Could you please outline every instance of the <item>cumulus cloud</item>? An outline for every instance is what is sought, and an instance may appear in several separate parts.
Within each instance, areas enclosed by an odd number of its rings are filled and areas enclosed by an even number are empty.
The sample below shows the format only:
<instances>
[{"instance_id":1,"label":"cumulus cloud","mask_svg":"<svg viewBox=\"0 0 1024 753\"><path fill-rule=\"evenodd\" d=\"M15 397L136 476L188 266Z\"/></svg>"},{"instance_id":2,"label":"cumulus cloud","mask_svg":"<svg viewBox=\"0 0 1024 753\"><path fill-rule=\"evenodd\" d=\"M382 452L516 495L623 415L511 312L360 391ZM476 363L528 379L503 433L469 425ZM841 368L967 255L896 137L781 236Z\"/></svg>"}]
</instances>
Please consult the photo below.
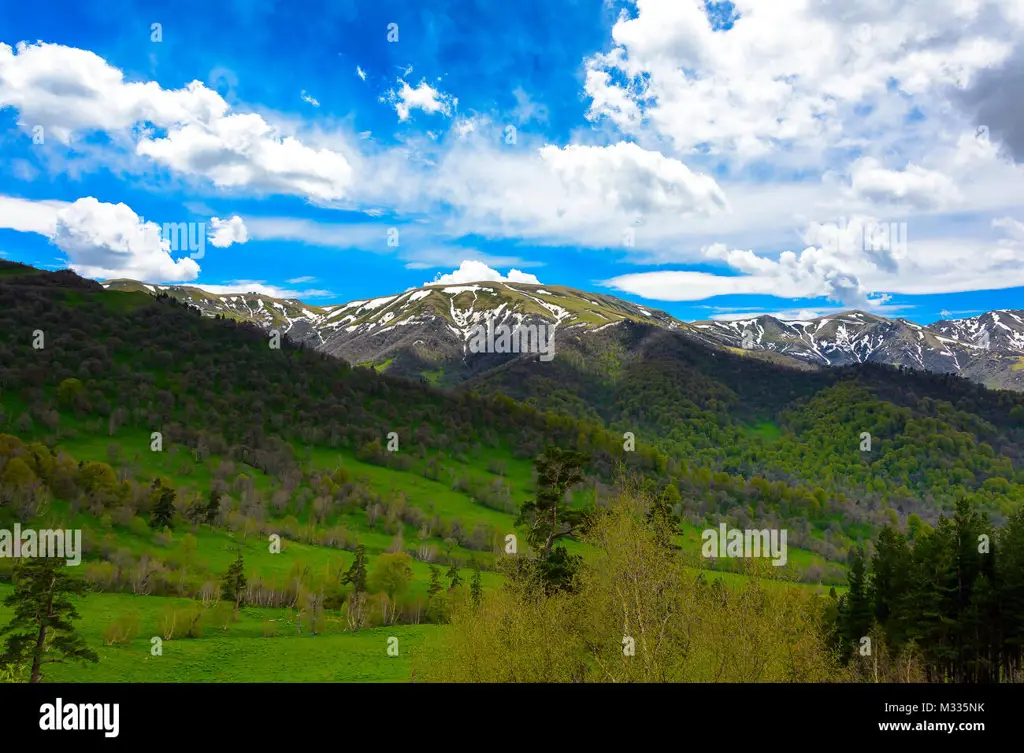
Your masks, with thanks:
<instances>
[{"instance_id":1,"label":"cumulus cloud","mask_svg":"<svg viewBox=\"0 0 1024 753\"><path fill-rule=\"evenodd\" d=\"M381 101L391 103L394 107L401 121L408 121L412 110L419 109L428 114L442 114L450 117L459 100L428 85L424 78L414 89L406 81L399 79L400 88L391 90L382 97Z\"/></svg>"},{"instance_id":2,"label":"cumulus cloud","mask_svg":"<svg viewBox=\"0 0 1024 753\"><path fill-rule=\"evenodd\" d=\"M460 284L490 281L535 284L542 284L536 276L522 272L516 269L511 269L506 276L482 262L473 260L467 260L462 262L457 270L447 274L438 274L433 281L422 283L426 285L449 284Z\"/></svg>"},{"instance_id":3,"label":"cumulus cloud","mask_svg":"<svg viewBox=\"0 0 1024 753\"><path fill-rule=\"evenodd\" d=\"M1008 216L994 221L991 226L1002 235L982 242L970 237L907 238L899 227L888 235L885 249L865 249L865 228L885 225L871 218L860 218L846 226L809 226L804 237L818 241L800 252L784 251L775 258L748 250L732 249L724 244L713 244L702 249L704 259L723 263L731 274L685 271L665 271L621 275L605 282L607 286L656 300L693 301L728 294L770 295L793 299L824 297L851 307L879 309L894 293L914 295L1009 288L1024 285L1024 223Z\"/></svg>"},{"instance_id":4,"label":"cumulus cloud","mask_svg":"<svg viewBox=\"0 0 1024 753\"><path fill-rule=\"evenodd\" d=\"M962 197L959 190L951 178L941 172L929 170L910 163L904 170L886 169L878 159L866 157L855 162L851 167L850 191L854 197L882 204L902 205L921 210L948 208L960 202Z\"/></svg>"},{"instance_id":5,"label":"cumulus cloud","mask_svg":"<svg viewBox=\"0 0 1024 753\"><path fill-rule=\"evenodd\" d=\"M72 203L59 201L33 201L0 195L0 228L38 234L48 238L66 255L68 266L84 276L102 279L120 277L155 282L187 281L196 279L201 268L192 258L172 259L172 239L159 224L144 220L125 204L103 203L92 197L81 198ZM227 219L211 218L207 231L210 244L221 248L248 241L248 231L243 220L237 215ZM190 243L197 241L187 229L183 240Z\"/></svg>"},{"instance_id":6,"label":"cumulus cloud","mask_svg":"<svg viewBox=\"0 0 1024 753\"><path fill-rule=\"evenodd\" d=\"M262 192L293 194L325 200L344 198L353 183L352 167L342 153L327 149L315 149L290 136L286 136L257 113L231 113L227 101L197 80L178 90L168 90L153 82L125 82L123 73L92 52L55 44L18 44L16 49L0 43L0 107L15 107L21 127L43 126L47 135L67 145L76 134L103 131L129 144L133 138L135 152L181 173L204 178L221 187L248 188ZM145 126L133 137L132 128L140 124ZM165 131L163 137L155 137L153 128Z\"/></svg>"},{"instance_id":7,"label":"cumulus cloud","mask_svg":"<svg viewBox=\"0 0 1024 753\"><path fill-rule=\"evenodd\" d=\"M248 242L248 233L244 221L237 215L229 219L211 218L210 223L211 230L208 234L210 242L214 247L225 248L235 243L242 244Z\"/></svg>"},{"instance_id":8,"label":"cumulus cloud","mask_svg":"<svg viewBox=\"0 0 1024 753\"><path fill-rule=\"evenodd\" d=\"M170 241L161 237L160 228L155 223L142 221L131 208L123 204L102 203L88 196L57 210L53 242L68 256L68 266L84 276L103 279L122 277L144 280L175 281L196 279L200 266L191 258L173 260L170 255Z\"/></svg>"},{"instance_id":9,"label":"cumulus cloud","mask_svg":"<svg viewBox=\"0 0 1024 753\"><path fill-rule=\"evenodd\" d=\"M594 120L607 119L626 131L648 126L686 152L704 149L746 161L796 148L816 154L858 133L868 134L882 120L897 127L906 112L906 101L899 107L901 96L930 104L941 90L969 86L982 72L1005 63L1024 26L1018 0L934 0L928 3L879 3L855 4L735 0L735 21L728 30L715 25L702 0L634 0L635 11L624 11L611 30L612 50L587 58L584 90L590 100L589 117ZM1001 108L1008 113L1010 99Z\"/></svg>"},{"instance_id":10,"label":"cumulus cloud","mask_svg":"<svg viewBox=\"0 0 1024 753\"><path fill-rule=\"evenodd\" d=\"M711 176L691 171L683 162L625 141L607 147L579 145L560 147L547 145L531 151L517 151L483 146L472 139L463 140L444 155L435 173L428 180L424 195L437 205L456 210L450 225L451 232L473 232L486 235L517 236L548 243L567 242L601 248L623 247L625 231L642 221L645 233L679 233L680 221L729 213L726 195Z\"/></svg>"}]
</instances>

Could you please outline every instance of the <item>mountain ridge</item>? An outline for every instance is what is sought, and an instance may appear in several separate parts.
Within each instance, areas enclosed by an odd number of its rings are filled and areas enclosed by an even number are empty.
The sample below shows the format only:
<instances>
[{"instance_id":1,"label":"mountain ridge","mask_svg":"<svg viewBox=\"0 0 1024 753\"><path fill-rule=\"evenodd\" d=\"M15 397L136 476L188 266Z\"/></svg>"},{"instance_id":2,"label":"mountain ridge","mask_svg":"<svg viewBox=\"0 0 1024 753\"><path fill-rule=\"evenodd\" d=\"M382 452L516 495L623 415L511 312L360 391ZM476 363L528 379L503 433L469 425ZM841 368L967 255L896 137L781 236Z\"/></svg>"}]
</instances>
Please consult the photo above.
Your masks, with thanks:
<instances>
[{"instance_id":1,"label":"mountain ridge","mask_svg":"<svg viewBox=\"0 0 1024 753\"><path fill-rule=\"evenodd\" d=\"M525 354L470 353L470 340L477 327L490 322L511 327L545 324L565 337L597 334L625 323L647 325L674 332L709 346L799 368L825 368L861 363L880 363L939 373L957 374L992 388L1024 391L1024 310L999 309L964 319L944 319L926 326L901 318L890 319L856 309L809 319L781 319L767 314L733 321L711 320L684 322L662 311L607 295L556 285L487 281L453 284L433 283L396 294L323 306L256 293L215 294L193 285L158 285L120 279L103 282L104 288L170 295L210 316L219 315L281 331L286 337L358 365L372 366L401 376L425 378L434 383L456 384L513 357L529 357Z\"/></svg>"}]
</instances>

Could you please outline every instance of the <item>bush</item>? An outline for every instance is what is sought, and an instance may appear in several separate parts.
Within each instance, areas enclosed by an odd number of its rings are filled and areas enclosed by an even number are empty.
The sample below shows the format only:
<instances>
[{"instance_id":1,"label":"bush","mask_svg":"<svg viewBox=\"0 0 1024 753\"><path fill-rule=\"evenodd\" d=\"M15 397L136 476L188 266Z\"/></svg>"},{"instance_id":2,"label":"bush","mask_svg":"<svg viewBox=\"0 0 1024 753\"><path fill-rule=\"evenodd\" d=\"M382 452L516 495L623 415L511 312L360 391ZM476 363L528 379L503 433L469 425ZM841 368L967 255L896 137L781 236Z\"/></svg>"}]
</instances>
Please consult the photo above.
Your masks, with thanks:
<instances>
[{"instance_id":1,"label":"bush","mask_svg":"<svg viewBox=\"0 0 1024 753\"><path fill-rule=\"evenodd\" d=\"M136 638L139 632L140 619L137 611L124 612L113 620L104 631L103 636L104 643L108 646L117 645L126 645Z\"/></svg>"},{"instance_id":2,"label":"bush","mask_svg":"<svg viewBox=\"0 0 1024 753\"><path fill-rule=\"evenodd\" d=\"M188 638L200 638L203 632L205 611L197 604L191 604L185 607L178 607L168 606L162 611L158 621L159 629L165 640L171 640L177 637Z\"/></svg>"},{"instance_id":3,"label":"bush","mask_svg":"<svg viewBox=\"0 0 1024 753\"><path fill-rule=\"evenodd\" d=\"M148 536L150 532L149 524L142 518L137 515L132 517L129 528L132 534L139 536Z\"/></svg>"}]
</instances>

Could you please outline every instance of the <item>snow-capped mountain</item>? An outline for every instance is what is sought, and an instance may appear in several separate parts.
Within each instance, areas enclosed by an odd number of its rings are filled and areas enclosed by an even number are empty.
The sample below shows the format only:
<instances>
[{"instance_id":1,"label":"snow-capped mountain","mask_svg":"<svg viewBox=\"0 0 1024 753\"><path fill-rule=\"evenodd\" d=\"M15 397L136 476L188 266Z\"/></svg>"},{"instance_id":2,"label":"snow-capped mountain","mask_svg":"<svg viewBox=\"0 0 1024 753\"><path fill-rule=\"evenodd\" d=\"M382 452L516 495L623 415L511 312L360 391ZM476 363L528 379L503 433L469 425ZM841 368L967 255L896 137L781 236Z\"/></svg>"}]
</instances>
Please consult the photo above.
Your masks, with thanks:
<instances>
[{"instance_id":1,"label":"snow-capped mountain","mask_svg":"<svg viewBox=\"0 0 1024 753\"><path fill-rule=\"evenodd\" d=\"M697 322L692 325L710 338L736 348L751 350L768 350L822 366L840 366L854 363L874 362L944 373L955 373L996 388L1024 389L1024 311L993 311L974 318L943 321L925 327L900 318L890 320L858 310L808 320L784 321L768 316L736 321Z\"/></svg>"},{"instance_id":2,"label":"snow-capped mountain","mask_svg":"<svg viewBox=\"0 0 1024 753\"><path fill-rule=\"evenodd\" d=\"M674 330L686 330L690 327L667 314L601 294L591 294L559 286L546 286L521 283L483 282L460 285L431 285L394 295L327 306L312 306L296 300L283 300L256 293L238 294L213 294L191 286L150 285L128 280L113 280L103 284L109 289L147 292L154 295L166 294L193 306L209 316L221 316L254 323L269 330L276 329L288 337L355 364L371 365L396 375L425 376L432 381L456 381L507 360L506 354L471 354L470 342L479 326L493 322L494 328L539 325L553 329L562 337L602 332L628 321Z\"/></svg>"},{"instance_id":3,"label":"snow-capped mountain","mask_svg":"<svg viewBox=\"0 0 1024 753\"><path fill-rule=\"evenodd\" d=\"M258 294L213 294L192 286L151 285L128 280L115 280L104 283L107 288L169 295L210 315L249 321L355 364L370 365L393 374L452 384L520 355L473 354L469 344L477 325L545 325L555 330L562 339L613 335L615 327L631 322L667 329L712 347L806 368L875 362L964 376L995 388L1024 390L1024 311L994 311L972 318L940 321L926 327L903 319L888 319L857 310L806 320L784 321L767 315L739 321L682 322L663 312L605 295L556 286L495 282L426 286L392 295L322 307Z\"/></svg>"}]
</instances>

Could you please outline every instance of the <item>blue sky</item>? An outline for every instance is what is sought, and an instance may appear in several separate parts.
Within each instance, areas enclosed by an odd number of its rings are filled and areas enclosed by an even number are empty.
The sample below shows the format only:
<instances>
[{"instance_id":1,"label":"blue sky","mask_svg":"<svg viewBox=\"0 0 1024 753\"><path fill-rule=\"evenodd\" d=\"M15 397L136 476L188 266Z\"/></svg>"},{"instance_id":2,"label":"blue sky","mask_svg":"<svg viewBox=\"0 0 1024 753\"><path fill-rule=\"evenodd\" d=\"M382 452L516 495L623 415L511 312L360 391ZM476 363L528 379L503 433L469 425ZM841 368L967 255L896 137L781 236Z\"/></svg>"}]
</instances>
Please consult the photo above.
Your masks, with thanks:
<instances>
[{"instance_id":1,"label":"blue sky","mask_svg":"<svg viewBox=\"0 0 1024 753\"><path fill-rule=\"evenodd\" d=\"M0 250L7 258L56 269L70 266L88 277L190 283L216 291L256 290L323 304L383 295L432 281L531 280L614 294L691 320L773 313L795 319L853 307L925 323L997 308L1024 308L1024 139L1021 113L1024 12L1014 0L873 4L676 0L628 2L310 2L266 0L156 3L111 1L7 6L0 24ZM188 223L199 244L178 243L164 224Z\"/></svg>"}]
</instances>

